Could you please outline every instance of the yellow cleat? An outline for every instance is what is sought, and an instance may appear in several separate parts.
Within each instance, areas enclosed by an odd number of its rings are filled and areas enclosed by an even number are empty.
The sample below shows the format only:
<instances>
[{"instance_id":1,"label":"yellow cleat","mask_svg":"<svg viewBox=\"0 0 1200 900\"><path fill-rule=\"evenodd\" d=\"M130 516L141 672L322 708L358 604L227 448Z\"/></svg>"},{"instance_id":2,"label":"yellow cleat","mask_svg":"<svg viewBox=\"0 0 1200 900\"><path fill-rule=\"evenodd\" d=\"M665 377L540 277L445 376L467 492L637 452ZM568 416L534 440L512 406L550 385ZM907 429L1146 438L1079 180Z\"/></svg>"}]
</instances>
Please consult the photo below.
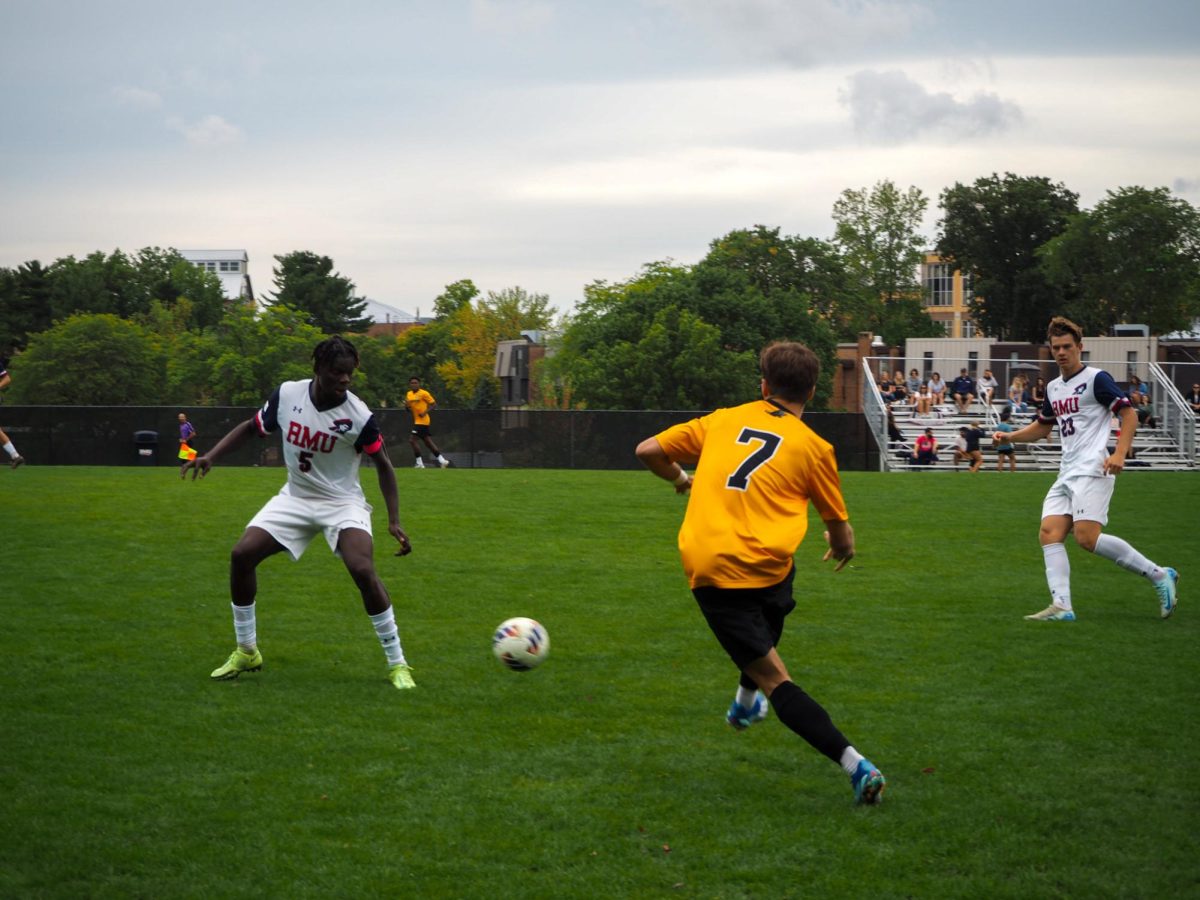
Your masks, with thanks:
<instances>
[{"instance_id":1,"label":"yellow cleat","mask_svg":"<svg viewBox=\"0 0 1200 900\"><path fill-rule=\"evenodd\" d=\"M252 671L260 671L262 667L262 655L256 648L252 653L248 653L238 646L224 664L212 672L210 677L214 680L232 680L238 678L243 672Z\"/></svg>"},{"instance_id":2,"label":"yellow cleat","mask_svg":"<svg viewBox=\"0 0 1200 900\"><path fill-rule=\"evenodd\" d=\"M389 668L389 679L396 688L402 690L415 688L415 682L412 676L412 668L406 664L398 664Z\"/></svg>"}]
</instances>

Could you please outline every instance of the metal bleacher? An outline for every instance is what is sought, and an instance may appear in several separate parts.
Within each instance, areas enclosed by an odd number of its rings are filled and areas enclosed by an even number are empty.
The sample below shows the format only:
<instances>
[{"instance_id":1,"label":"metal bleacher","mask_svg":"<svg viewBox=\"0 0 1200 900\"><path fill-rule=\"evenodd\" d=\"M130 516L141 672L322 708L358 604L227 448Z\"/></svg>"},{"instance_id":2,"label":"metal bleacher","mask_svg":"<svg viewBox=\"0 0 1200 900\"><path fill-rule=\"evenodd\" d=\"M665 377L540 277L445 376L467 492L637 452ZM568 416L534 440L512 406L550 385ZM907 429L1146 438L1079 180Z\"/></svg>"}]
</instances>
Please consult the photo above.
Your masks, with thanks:
<instances>
[{"instance_id":1,"label":"metal bleacher","mask_svg":"<svg viewBox=\"0 0 1200 900\"><path fill-rule=\"evenodd\" d=\"M987 434L979 443L983 458L981 471L996 471L998 455L990 438L999 423L999 413L1009 405L1001 387L990 403L975 399L965 412L960 412L952 401L938 405L928 414L918 416L913 405L905 402L887 403L882 399L868 360L863 361L863 408L878 446L885 449L880 452L880 470L893 472L966 471L970 463L954 461L954 445L961 427L978 427ZM1165 378L1157 383L1168 386L1156 391L1154 425L1143 423L1138 427L1131 455L1126 464L1128 471L1165 470L1192 470L1200 467L1200 424L1179 393ZM1016 471L1057 471L1061 460L1061 447L1056 429L1042 442L1016 444ZM929 427L938 443L938 462L919 466L912 457L915 441ZM1019 428L1033 420L1035 413L1031 411L1014 413L1010 422ZM888 414L904 439L899 441L889 439Z\"/></svg>"}]
</instances>

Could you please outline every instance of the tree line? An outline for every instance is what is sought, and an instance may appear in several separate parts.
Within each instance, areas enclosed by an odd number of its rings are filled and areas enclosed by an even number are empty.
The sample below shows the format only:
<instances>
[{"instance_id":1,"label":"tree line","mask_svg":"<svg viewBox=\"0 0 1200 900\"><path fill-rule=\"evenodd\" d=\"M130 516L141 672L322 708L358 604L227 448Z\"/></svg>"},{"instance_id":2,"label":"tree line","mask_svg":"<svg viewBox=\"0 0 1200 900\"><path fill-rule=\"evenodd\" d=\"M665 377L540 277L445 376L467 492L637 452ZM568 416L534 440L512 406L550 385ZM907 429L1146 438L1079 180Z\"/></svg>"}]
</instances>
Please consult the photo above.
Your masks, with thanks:
<instances>
[{"instance_id":1,"label":"tree line","mask_svg":"<svg viewBox=\"0 0 1200 900\"><path fill-rule=\"evenodd\" d=\"M886 179L870 188L843 191L831 213L836 227L830 239L786 235L767 225L735 230L712 241L706 255L694 265L656 260L622 283L592 282L574 313L561 317L546 296L514 287L482 294L469 278L451 283L433 301L433 321L393 337L357 338L363 363L354 388L372 407L398 405L413 374L419 375L444 407L487 408L499 405L499 382L493 374L495 344L532 329L552 334L551 353L535 370L537 403L547 407L609 409L706 409L752 395L757 386L757 352L770 339L791 338L810 344L826 362L815 405L822 406L830 391L836 344L867 330L896 342L943 333L924 312L917 272L930 243L919 232L929 201L916 187L902 190ZM312 346L327 334L364 332L366 300L326 256L303 250L275 257L274 291L253 304L225 299L218 279L170 250L150 248L0 269L0 353L11 347L11 402L45 404L255 405L282 379L308 377ZM974 277L973 317L984 333L1003 340L1040 342L1049 316L1067 314L1094 335L1119 322L1145 322L1155 334L1185 328L1200 314L1200 220L1194 207L1166 190L1135 187L1112 191L1092 210L1080 211L1076 194L1049 179L1005 173L944 189L935 252Z\"/></svg>"}]
</instances>

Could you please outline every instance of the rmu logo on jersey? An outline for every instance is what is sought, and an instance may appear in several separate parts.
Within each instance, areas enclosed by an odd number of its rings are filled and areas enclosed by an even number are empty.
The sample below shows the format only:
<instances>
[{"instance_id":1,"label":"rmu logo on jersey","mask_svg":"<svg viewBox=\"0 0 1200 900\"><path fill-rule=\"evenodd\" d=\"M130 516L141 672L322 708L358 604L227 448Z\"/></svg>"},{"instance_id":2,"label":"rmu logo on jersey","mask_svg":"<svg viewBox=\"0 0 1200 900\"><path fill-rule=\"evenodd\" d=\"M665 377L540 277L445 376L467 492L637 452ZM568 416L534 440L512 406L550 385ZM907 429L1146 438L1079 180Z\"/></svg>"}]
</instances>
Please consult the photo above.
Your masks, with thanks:
<instances>
[{"instance_id":1,"label":"rmu logo on jersey","mask_svg":"<svg viewBox=\"0 0 1200 900\"><path fill-rule=\"evenodd\" d=\"M288 425L286 441L302 449L324 453L332 452L338 440L338 435L317 431L310 431L308 427L292 420ZM338 420L347 422L347 430L349 426L349 420Z\"/></svg>"},{"instance_id":2,"label":"rmu logo on jersey","mask_svg":"<svg viewBox=\"0 0 1200 900\"><path fill-rule=\"evenodd\" d=\"M1080 396L1077 394L1066 398L1053 401L1052 406L1055 416L1071 415L1079 412L1080 408Z\"/></svg>"},{"instance_id":3,"label":"rmu logo on jersey","mask_svg":"<svg viewBox=\"0 0 1200 900\"><path fill-rule=\"evenodd\" d=\"M1088 386L1086 382L1076 387L1073 392L1075 396L1080 396L1086 391Z\"/></svg>"},{"instance_id":4,"label":"rmu logo on jersey","mask_svg":"<svg viewBox=\"0 0 1200 900\"><path fill-rule=\"evenodd\" d=\"M329 430L340 434L344 434L348 432L352 426L352 420L348 419L339 419L334 421Z\"/></svg>"}]
</instances>

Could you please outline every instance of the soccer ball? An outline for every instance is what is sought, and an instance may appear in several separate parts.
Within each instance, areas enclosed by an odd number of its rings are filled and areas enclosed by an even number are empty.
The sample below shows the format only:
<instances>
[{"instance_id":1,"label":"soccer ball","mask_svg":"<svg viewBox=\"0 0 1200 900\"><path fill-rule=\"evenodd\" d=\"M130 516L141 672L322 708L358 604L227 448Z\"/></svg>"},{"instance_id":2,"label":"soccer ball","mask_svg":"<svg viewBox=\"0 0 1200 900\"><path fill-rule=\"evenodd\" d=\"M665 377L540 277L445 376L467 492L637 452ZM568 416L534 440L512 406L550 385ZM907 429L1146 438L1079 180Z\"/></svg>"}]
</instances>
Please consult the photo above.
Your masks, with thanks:
<instances>
[{"instance_id":1,"label":"soccer ball","mask_svg":"<svg viewBox=\"0 0 1200 900\"><path fill-rule=\"evenodd\" d=\"M514 617L504 621L495 630L492 641L493 652L500 661L509 668L518 671L526 671L536 667L544 661L549 652L550 642L546 629L536 620L525 617Z\"/></svg>"}]
</instances>

